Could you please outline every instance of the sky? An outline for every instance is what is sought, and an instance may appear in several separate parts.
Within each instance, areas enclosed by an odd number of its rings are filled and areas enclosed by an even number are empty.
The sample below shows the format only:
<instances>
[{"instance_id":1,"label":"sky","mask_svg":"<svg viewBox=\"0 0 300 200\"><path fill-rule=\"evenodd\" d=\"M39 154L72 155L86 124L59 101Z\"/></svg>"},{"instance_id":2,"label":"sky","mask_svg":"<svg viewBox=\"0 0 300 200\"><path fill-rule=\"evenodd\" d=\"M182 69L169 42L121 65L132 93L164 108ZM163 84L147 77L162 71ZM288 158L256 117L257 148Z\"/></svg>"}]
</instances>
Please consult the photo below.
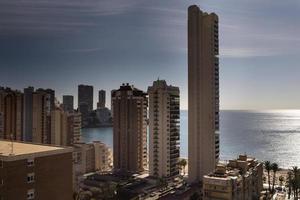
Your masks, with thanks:
<instances>
[{"instance_id":1,"label":"sky","mask_svg":"<svg viewBox=\"0 0 300 200\"><path fill-rule=\"evenodd\" d=\"M300 109L300 1L295 0L181 0L35 0L0 0L0 85L18 89L30 86L55 89L57 97L60 101L63 94L70 94L75 96L75 105L77 105L77 85L82 84L94 85L94 104L96 105L98 90L103 89L107 90L107 101L109 106L110 98L110 90L116 89L123 83L129 83L138 88L146 91L149 85L158 78L166 80L168 84L179 86L181 91L181 109L187 109L187 6L194 4L199 5L201 9L207 12L214 12L219 15L220 65L220 103L221 109Z\"/></svg>"}]
</instances>

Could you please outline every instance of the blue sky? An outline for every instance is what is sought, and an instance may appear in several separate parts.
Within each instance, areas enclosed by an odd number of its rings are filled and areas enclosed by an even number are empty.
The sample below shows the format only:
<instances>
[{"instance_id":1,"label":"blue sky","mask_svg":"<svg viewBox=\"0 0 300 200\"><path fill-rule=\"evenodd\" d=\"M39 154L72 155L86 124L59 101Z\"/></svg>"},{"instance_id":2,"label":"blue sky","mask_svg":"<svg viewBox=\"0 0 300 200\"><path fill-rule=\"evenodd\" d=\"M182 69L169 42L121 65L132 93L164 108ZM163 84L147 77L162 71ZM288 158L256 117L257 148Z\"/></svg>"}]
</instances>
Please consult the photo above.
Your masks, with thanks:
<instances>
[{"instance_id":1,"label":"blue sky","mask_svg":"<svg viewBox=\"0 0 300 200\"><path fill-rule=\"evenodd\" d=\"M300 2L296 0L287 0L283 1L275 0L205 0L199 1L179 0L40 0L0 0L0 85L20 89L29 85L55 89L59 100L62 94L73 94L77 104L77 84L90 84L94 86L96 103L96 90L103 89L109 91L118 87L122 82L128 82L144 90L157 78L166 79L169 84L179 86L181 90L181 105L182 109L187 109L187 31L187 7L192 4L197 4L205 11L218 13L220 21L220 75L221 109L279 109L300 108L300 6Z\"/></svg>"}]
</instances>

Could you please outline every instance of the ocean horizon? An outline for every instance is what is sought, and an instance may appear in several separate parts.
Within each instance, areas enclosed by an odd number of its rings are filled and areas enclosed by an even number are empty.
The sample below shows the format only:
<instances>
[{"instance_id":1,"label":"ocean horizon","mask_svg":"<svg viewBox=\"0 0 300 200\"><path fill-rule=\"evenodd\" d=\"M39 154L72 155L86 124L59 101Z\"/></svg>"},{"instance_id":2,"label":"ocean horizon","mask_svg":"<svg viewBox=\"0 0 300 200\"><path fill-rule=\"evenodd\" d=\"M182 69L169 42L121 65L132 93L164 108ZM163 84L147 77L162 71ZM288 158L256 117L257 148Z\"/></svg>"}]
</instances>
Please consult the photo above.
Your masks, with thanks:
<instances>
[{"instance_id":1,"label":"ocean horizon","mask_svg":"<svg viewBox=\"0 0 300 200\"><path fill-rule=\"evenodd\" d=\"M290 109L285 109L283 110L278 109L274 110L220 110L220 159L224 161L236 158L240 154L246 154L250 156L255 157L259 160L263 161L267 160L278 163L280 168L289 168L300 165L300 110ZM85 142L90 142L100 140L112 148L113 140L113 132L112 127L106 127L104 128L88 128L82 129L82 140ZM181 110L180 119L180 156L186 158L188 157L188 110Z\"/></svg>"}]
</instances>

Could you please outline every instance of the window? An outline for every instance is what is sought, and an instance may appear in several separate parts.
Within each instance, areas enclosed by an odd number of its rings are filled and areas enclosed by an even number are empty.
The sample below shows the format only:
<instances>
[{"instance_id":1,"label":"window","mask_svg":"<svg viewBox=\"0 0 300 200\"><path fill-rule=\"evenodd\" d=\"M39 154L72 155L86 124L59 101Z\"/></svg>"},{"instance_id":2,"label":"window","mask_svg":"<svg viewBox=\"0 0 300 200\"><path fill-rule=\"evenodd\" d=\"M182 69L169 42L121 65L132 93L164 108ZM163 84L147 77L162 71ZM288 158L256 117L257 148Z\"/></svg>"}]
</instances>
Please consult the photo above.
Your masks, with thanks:
<instances>
[{"instance_id":1,"label":"window","mask_svg":"<svg viewBox=\"0 0 300 200\"><path fill-rule=\"evenodd\" d=\"M31 189L27 191L27 199L30 200L34 199L34 189Z\"/></svg>"},{"instance_id":2,"label":"window","mask_svg":"<svg viewBox=\"0 0 300 200\"><path fill-rule=\"evenodd\" d=\"M34 159L28 159L27 162L27 166L30 167L34 166Z\"/></svg>"},{"instance_id":3,"label":"window","mask_svg":"<svg viewBox=\"0 0 300 200\"><path fill-rule=\"evenodd\" d=\"M27 174L27 182L29 183L33 183L34 181L34 177L35 179L34 174L35 173L31 173Z\"/></svg>"}]
</instances>

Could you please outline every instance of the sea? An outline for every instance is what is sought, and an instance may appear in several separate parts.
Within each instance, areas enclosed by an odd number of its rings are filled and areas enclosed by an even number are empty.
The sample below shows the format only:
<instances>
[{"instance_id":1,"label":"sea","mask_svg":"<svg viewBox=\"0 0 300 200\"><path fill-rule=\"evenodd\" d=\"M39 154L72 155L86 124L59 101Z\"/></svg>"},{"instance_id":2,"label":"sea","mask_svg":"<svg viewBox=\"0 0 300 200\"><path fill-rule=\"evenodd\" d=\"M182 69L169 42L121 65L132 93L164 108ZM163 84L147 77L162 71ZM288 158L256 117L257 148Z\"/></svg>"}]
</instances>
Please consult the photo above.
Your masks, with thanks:
<instances>
[{"instance_id":1,"label":"sea","mask_svg":"<svg viewBox=\"0 0 300 200\"><path fill-rule=\"evenodd\" d=\"M270 110L256 111L234 110L222 110L220 113L220 159L224 161L235 158L240 154L246 154L256 158L261 161L269 160L269 161L278 163L280 168L291 168L292 166L296 166L300 167L300 110ZM113 146L113 132L111 127L107 127L105 128L92 128L82 129L82 138L84 142L90 142L99 140L111 147ZM188 158L188 112L185 110L181 110L180 118L180 153L181 157Z\"/></svg>"}]
</instances>

